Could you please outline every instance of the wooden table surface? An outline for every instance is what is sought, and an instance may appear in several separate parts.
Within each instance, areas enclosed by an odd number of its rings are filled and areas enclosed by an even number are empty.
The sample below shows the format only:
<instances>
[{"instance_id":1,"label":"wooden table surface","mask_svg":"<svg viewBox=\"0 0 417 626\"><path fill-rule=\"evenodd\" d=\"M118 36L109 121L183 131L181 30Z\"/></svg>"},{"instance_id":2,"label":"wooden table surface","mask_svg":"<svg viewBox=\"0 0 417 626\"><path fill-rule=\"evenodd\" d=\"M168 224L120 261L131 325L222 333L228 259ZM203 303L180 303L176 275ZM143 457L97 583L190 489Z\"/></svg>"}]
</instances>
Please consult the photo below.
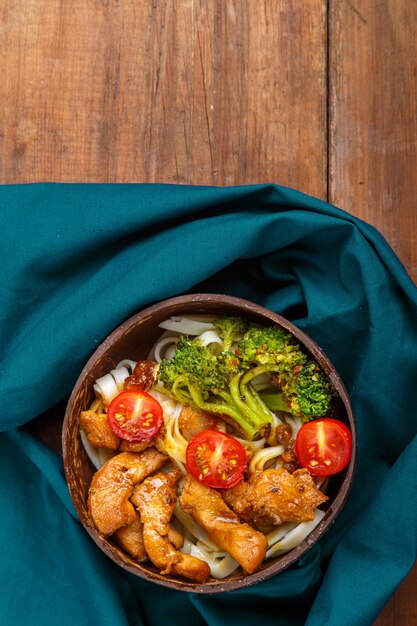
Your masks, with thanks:
<instances>
[{"instance_id":1,"label":"wooden table surface","mask_svg":"<svg viewBox=\"0 0 417 626\"><path fill-rule=\"evenodd\" d=\"M378 227L397 253L413 280L417 281L417 1L405 0L123 0L2 0L0 7L0 184L38 181L159 182L224 185L270 182L291 186L331 202ZM417 622L417 570L416 566L375 622L376 626L415 626ZM51 444L63 413L62 404L32 427Z\"/></svg>"}]
</instances>

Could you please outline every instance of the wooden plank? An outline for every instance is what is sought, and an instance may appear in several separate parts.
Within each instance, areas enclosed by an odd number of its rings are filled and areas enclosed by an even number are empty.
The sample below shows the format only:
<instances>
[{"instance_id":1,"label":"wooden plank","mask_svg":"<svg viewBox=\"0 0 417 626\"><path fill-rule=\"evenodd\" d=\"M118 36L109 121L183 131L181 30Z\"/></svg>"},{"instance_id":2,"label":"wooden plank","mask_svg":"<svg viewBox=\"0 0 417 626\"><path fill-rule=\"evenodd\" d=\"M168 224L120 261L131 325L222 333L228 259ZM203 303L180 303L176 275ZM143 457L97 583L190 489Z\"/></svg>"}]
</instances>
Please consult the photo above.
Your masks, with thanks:
<instances>
[{"instance_id":1,"label":"wooden plank","mask_svg":"<svg viewBox=\"0 0 417 626\"><path fill-rule=\"evenodd\" d=\"M293 186L320 197L326 197L326 0L210 0L145 0L141 2L109 0L4 0L0 9L1 27L0 62L3 76L0 91L0 182L65 181L171 182L214 185L275 182Z\"/></svg>"},{"instance_id":2,"label":"wooden plank","mask_svg":"<svg viewBox=\"0 0 417 626\"><path fill-rule=\"evenodd\" d=\"M358 0L335 0L329 4L329 200L349 212L375 225L383 234L401 259L412 278L417 281L417 102L417 39L415 35L415 26L417 22L417 3L404 0L362 2ZM417 565L398 589L373 626L410 626L417 623Z\"/></svg>"},{"instance_id":3,"label":"wooden plank","mask_svg":"<svg viewBox=\"0 0 417 626\"><path fill-rule=\"evenodd\" d=\"M406 0L373 0L367 3L356 0L335 0L330 3L329 126L329 200L335 204L375 225L384 235L405 265L413 279L417 281L417 216L416 193L417 158L417 39L416 35L417 3Z\"/></svg>"}]
</instances>

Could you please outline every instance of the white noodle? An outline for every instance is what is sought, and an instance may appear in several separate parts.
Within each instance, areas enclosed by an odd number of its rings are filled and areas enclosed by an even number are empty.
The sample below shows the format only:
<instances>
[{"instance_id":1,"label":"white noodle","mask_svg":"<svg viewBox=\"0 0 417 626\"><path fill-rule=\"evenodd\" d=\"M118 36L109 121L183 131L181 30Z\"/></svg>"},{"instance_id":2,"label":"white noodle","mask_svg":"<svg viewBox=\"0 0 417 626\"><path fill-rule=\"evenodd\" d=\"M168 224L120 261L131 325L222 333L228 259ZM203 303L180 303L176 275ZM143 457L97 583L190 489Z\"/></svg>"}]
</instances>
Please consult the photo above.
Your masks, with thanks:
<instances>
[{"instance_id":1,"label":"white noodle","mask_svg":"<svg viewBox=\"0 0 417 626\"><path fill-rule=\"evenodd\" d=\"M165 348L165 354L174 344L174 348L179 340L179 338L175 336L169 335L157 342L153 349L154 358L152 359L158 363L160 363L164 357L163 348Z\"/></svg>"},{"instance_id":2,"label":"white noodle","mask_svg":"<svg viewBox=\"0 0 417 626\"><path fill-rule=\"evenodd\" d=\"M273 544L266 553L266 558L270 558L289 551L301 543L321 521L325 517L325 512L319 509L316 509L313 521L303 522L298 524L284 536L284 538Z\"/></svg>"},{"instance_id":3,"label":"white noodle","mask_svg":"<svg viewBox=\"0 0 417 626\"><path fill-rule=\"evenodd\" d=\"M128 370L124 367L123 366L115 369L110 372L110 373L113 377L116 384L120 393L123 390L124 386L124 380L130 375Z\"/></svg>"},{"instance_id":4,"label":"white noodle","mask_svg":"<svg viewBox=\"0 0 417 626\"><path fill-rule=\"evenodd\" d=\"M178 422L176 418L165 420L165 435L163 441L163 446L167 454L184 465L186 461L186 452L188 441L180 434L178 426Z\"/></svg>"},{"instance_id":5,"label":"white noodle","mask_svg":"<svg viewBox=\"0 0 417 626\"><path fill-rule=\"evenodd\" d=\"M218 316L214 315L204 314L194 314L192 315L187 315L171 316L170 320L171 319L175 321L180 321L184 319L201 322L212 323Z\"/></svg>"},{"instance_id":6,"label":"white noodle","mask_svg":"<svg viewBox=\"0 0 417 626\"><path fill-rule=\"evenodd\" d=\"M280 426L283 422L277 415L271 412L270 412L272 417L272 421L270 422L270 426L271 430L278 426L279 424Z\"/></svg>"},{"instance_id":7,"label":"white noodle","mask_svg":"<svg viewBox=\"0 0 417 626\"><path fill-rule=\"evenodd\" d=\"M136 362L128 360L124 360L114 369L110 371L111 372L97 379L93 387L97 395L101 396L107 406L124 388L124 381L130 374L124 364L127 364L129 367Z\"/></svg>"},{"instance_id":8,"label":"white noodle","mask_svg":"<svg viewBox=\"0 0 417 626\"><path fill-rule=\"evenodd\" d=\"M186 317L172 317L159 324L160 328L177 332L180 334L184 334L194 336L200 335L206 331L214 329L214 325L210 322L206 322Z\"/></svg>"},{"instance_id":9,"label":"white noodle","mask_svg":"<svg viewBox=\"0 0 417 626\"><path fill-rule=\"evenodd\" d=\"M97 470L101 468L101 463L98 454L98 449L93 446L89 441L84 431L80 429L80 437L86 452L91 462Z\"/></svg>"},{"instance_id":10,"label":"white noodle","mask_svg":"<svg viewBox=\"0 0 417 626\"><path fill-rule=\"evenodd\" d=\"M185 535L185 528L184 530L181 524L179 524L180 529L179 532L182 532L184 536L184 543L181 549L180 550L181 553L187 554L191 554L191 549L193 548L191 547L195 545L192 540L188 539ZM175 524L175 527L177 527L177 524Z\"/></svg>"},{"instance_id":11,"label":"white noodle","mask_svg":"<svg viewBox=\"0 0 417 626\"><path fill-rule=\"evenodd\" d=\"M108 405L115 396L119 393L117 385L114 379L110 374L106 374L96 380L93 387L96 394L102 396L104 403Z\"/></svg>"},{"instance_id":12,"label":"white noodle","mask_svg":"<svg viewBox=\"0 0 417 626\"><path fill-rule=\"evenodd\" d=\"M240 566L227 552L223 551L212 541L204 530L196 523L192 517L183 511L177 501L174 514L177 520L183 528L184 537L184 544L180 551L184 553L190 554L204 561L209 565L212 577L218 579L222 579L229 575Z\"/></svg>"},{"instance_id":13,"label":"white noodle","mask_svg":"<svg viewBox=\"0 0 417 626\"><path fill-rule=\"evenodd\" d=\"M213 344L213 343L221 345L223 343L217 332L210 330L203 333L198 337L197 338L201 343L203 346L207 346Z\"/></svg>"},{"instance_id":14,"label":"white noodle","mask_svg":"<svg viewBox=\"0 0 417 626\"><path fill-rule=\"evenodd\" d=\"M172 399L165 395L151 388L148 392L151 396L155 398L161 405L165 402L171 402L173 406L177 406L177 402L173 399Z\"/></svg>"},{"instance_id":15,"label":"white noodle","mask_svg":"<svg viewBox=\"0 0 417 626\"><path fill-rule=\"evenodd\" d=\"M245 448L246 449L253 453L263 448L265 444L265 438L262 438L258 440L253 441L249 441L235 436L235 440L236 438Z\"/></svg>"},{"instance_id":16,"label":"white noodle","mask_svg":"<svg viewBox=\"0 0 417 626\"><path fill-rule=\"evenodd\" d=\"M88 439L86 433L80 429L80 437L87 454L97 471L111 458L117 453L112 450L105 448L98 448L92 445Z\"/></svg>"},{"instance_id":17,"label":"white noodle","mask_svg":"<svg viewBox=\"0 0 417 626\"><path fill-rule=\"evenodd\" d=\"M285 418L285 422L289 424L291 426L292 432L292 437L295 438L303 423L298 417L286 415Z\"/></svg>"},{"instance_id":18,"label":"white noodle","mask_svg":"<svg viewBox=\"0 0 417 626\"><path fill-rule=\"evenodd\" d=\"M285 450L283 446L279 445L261 449L256 451L253 456L250 462L248 470L250 474L252 474L257 471L261 471L265 469L267 463L273 459L277 459L283 454Z\"/></svg>"},{"instance_id":19,"label":"white noodle","mask_svg":"<svg viewBox=\"0 0 417 626\"><path fill-rule=\"evenodd\" d=\"M176 343L175 345L171 345L166 351L164 357L165 359L171 361L174 356L176 352Z\"/></svg>"},{"instance_id":20,"label":"white noodle","mask_svg":"<svg viewBox=\"0 0 417 626\"><path fill-rule=\"evenodd\" d=\"M194 520L189 514L185 513L177 501L175 508L174 513L176 517L192 536L200 541L208 548L214 551L218 551L219 547L211 540L207 534Z\"/></svg>"},{"instance_id":21,"label":"white noodle","mask_svg":"<svg viewBox=\"0 0 417 626\"><path fill-rule=\"evenodd\" d=\"M118 369L120 367L124 367L128 369L130 369L130 373L134 373L133 372L137 364L137 362L133 360L127 359L123 359L121 362L116 365L116 369Z\"/></svg>"},{"instance_id":22,"label":"white noodle","mask_svg":"<svg viewBox=\"0 0 417 626\"><path fill-rule=\"evenodd\" d=\"M264 389L272 387L271 386L271 381L270 376L266 373L264 373L258 376L257 376L250 381L252 385L258 392Z\"/></svg>"},{"instance_id":23,"label":"white noodle","mask_svg":"<svg viewBox=\"0 0 417 626\"><path fill-rule=\"evenodd\" d=\"M268 543L268 547L271 548L275 544L283 539L289 532L291 530L297 526L297 523L291 522L282 523L269 533L266 536Z\"/></svg>"},{"instance_id":24,"label":"white noodle","mask_svg":"<svg viewBox=\"0 0 417 626\"><path fill-rule=\"evenodd\" d=\"M204 561L209 565L212 577L218 579L222 579L228 576L239 567L239 563L232 558L227 552L223 551L210 552L202 546L200 542L191 545L190 554Z\"/></svg>"},{"instance_id":25,"label":"white noodle","mask_svg":"<svg viewBox=\"0 0 417 626\"><path fill-rule=\"evenodd\" d=\"M105 448L98 448L97 451L98 451L98 455L101 465L102 466L116 454L116 452L112 450Z\"/></svg>"},{"instance_id":26,"label":"white noodle","mask_svg":"<svg viewBox=\"0 0 417 626\"><path fill-rule=\"evenodd\" d=\"M182 435L179 427L178 420L182 410L183 405L170 398L168 398L162 394L151 389L149 392L161 405L163 410L163 415L165 430L163 439L161 444L166 454L168 454L181 470L184 475L186 472L185 466L186 456L186 450L188 442Z\"/></svg>"}]
</instances>

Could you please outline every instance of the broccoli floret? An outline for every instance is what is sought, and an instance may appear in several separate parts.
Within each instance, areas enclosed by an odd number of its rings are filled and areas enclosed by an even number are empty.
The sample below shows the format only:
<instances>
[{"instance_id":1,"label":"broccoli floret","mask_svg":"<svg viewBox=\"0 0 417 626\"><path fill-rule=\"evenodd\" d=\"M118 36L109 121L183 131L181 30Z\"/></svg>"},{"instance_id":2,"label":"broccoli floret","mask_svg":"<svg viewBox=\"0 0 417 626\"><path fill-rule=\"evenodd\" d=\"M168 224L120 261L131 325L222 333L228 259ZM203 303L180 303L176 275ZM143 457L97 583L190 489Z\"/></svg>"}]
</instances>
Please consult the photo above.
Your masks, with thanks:
<instances>
[{"instance_id":1,"label":"broccoli floret","mask_svg":"<svg viewBox=\"0 0 417 626\"><path fill-rule=\"evenodd\" d=\"M307 359L295 337L283 329L278 327L264 328L255 328L251 327L245 334L238 344L236 353L243 362L254 364L265 365L269 364L278 366L279 371L284 371L290 369L296 365L305 363Z\"/></svg>"},{"instance_id":2,"label":"broccoli floret","mask_svg":"<svg viewBox=\"0 0 417 626\"><path fill-rule=\"evenodd\" d=\"M217 355L217 367L218 371L223 373L224 378L225 378L230 382L231 378L235 375L244 371L246 368L240 361L232 351L225 350Z\"/></svg>"},{"instance_id":3,"label":"broccoli floret","mask_svg":"<svg viewBox=\"0 0 417 626\"><path fill-rule=\"evenodd\" d=\"M214 320L213 323L219 335L223 342L221 347L222 351L227 351L231 350L233 343L242 335L247 331L247 323L240 318L231 316L224 316Z\"/></svg>"},{"instance_id":4,"label":"broccoli floret","mask_svg":"<svg viewBox=\"0 0 417 626\"><path fill-rule=\"evenodd\" d=\"M305 365L298 368L294 368L290 375L285 374L278 378L279 383L284 397L290 402L293 413L308 419L325 416L329 411L333 400L334 394L332 385L329 379L318 364L314 362L310 362Z\"/></svg>"},{"instance_id":5,"label":"broccoli floret","mask_svg":"<svg viewBox=\"0 0 417 626\"><path fill-rule=\"evenodd\" d=\"M174 357L171 361L166 360L162 360L159 370L158 375L159 380L169 385L175 384L179 377L184 377L184 379L197 386L204 391L208 391L213 388L220 388L224 387L226 383L223 369L219 367L218 360L211 350L207 346L203 346L198 342L189 340L182 336L179 341Z\"/></svg>"},{"instance_id":6,"label":"broccoli floret","mask_svg":"<svg viewBox=\"0 0 417 626\"><path fill-rule=\"evenodd\" d=\"M259 433L259 429L272 421L273 416L267 407L259 399L255 402L252 395L257 393L248 386L244 394L240 386L241 379L247 369L231 351L224 351L217 355L208 347L202 346L199 340L191 340L181 337L174 356L171 361L162 360L157 375L157 382L164 386L157 385L155 389L174 398L178 401L209 412L219 413L231 417L234 423L248 438L252 439Z\"/></svg>"},{"instance_id":7,"label":"broccoli floret","mask_svg":"<svg viewBox=\"0 0 417 626\"><path fill-rule=\"evenodd\" d=\"M160 365L155 389L174 398L181 403L190 405L205 411L223 415L249 439L253 439L267 426L277 419L271 411L286 411L298 416L304 421L326 415L331 407L334 392L330 381L316 362L308 361L295 337L282 329L276 328L250 328L239 342L235 353L228 349L217 352L209 346L203 346L199 339L189 339L183 336L179 340L175 354L171 361L163 360ZM280 387L275 393L258 392L253 385L253 380L266 373L271 383ZM233 332L226 329L241 327L233 321L239 318L224 318L224 336L229 343Z\"/></svg>"},{"instance_id":8,"label":"broccoli floret","mask_svg":"<svg viewBox=\"0 0 417 626\"><path fill-rule=\"evenodd\" d=\"M335 394L330 380L316 362L310 361L306 364L296 366L291 370L280 373L271 380L280 387L280 392L261 394L262 399L271 410L287 411L299 417L302 421L307 422L314 418L322 417L328 414L331 409Z\"/></svg>"}]
</instances>

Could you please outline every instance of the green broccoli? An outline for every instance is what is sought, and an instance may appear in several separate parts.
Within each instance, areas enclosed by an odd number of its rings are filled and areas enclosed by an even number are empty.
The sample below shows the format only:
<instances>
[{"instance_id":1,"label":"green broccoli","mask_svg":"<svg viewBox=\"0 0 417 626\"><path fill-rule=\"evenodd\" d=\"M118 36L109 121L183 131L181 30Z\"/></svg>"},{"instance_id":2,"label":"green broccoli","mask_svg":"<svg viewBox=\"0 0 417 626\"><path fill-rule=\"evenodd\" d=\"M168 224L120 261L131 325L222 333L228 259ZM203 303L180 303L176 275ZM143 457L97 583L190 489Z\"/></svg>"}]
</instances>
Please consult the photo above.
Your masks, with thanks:
<instances>
[{"instance_id":1,"label":"green broccoli","mask_svg":"<svg viewBox=\"0 0 417 626\"><path fill-rule=\"evenodd\" d=\"M240 318L231 316L223 316L213 321L213 324L223 342L221 347L222 351L227 351L231 350L233 343L245 333L247 329L247 323Z\"/></svg>"},{"instance_id":2,"label":"green broccoli","mask_svg":"<svg viewBox=\"0 0 417 626\"><path fill-rule=\"evenodd\" d=\"M233 422L249 439L253 439L262 427L272 422L274 418L271 412L263 403L254 389L248 388L246 395L242 393L240 386L240 380L246 371L246 366L230 351L224 351L217 355L207 346L202 346L198 339L192 340L181 337L174 356L171 361L162 360L157 375L157 383L162 383L163 387L158 384L155 389L174 398L178 401L206 411L229 416Z\"/></svg>"},{"instance_id":3,"label":"green broccoli","mask_svg":"<svg viewBox=\"0 0 417 626\"><path fill-rule=\"evenodd\" d=\"M335 394L330 380L316 362L310 361L305 364L296 366L292 370L283 372L272 378L272 382L279 386L280 392L260 394L264 402L272 411L287 411L297 416L304 422L327 415L331 409Z\"/></svg>"},{"instance_id":4,"label":"green broccoli","mask_svg":"<svg viewBox=\"0 0 417 626\"><path fill-rule=\"evenodd\" d=\"M236 353L243 362L252 364L265 365L270 364L274 366L278 366L279 371L284 371L297 365L305 363L307 358L301 350L301 346L297 340L293 335L281 328L275 327L250 328L239 342L236 351Z\"/></svg>"},{"instance_id":5,"label":"green broccoli","mask_svg":"<svg viewBox=\"0 0 417 626\"><path fill-rule=\"evenodd\" d=\"M163 359L160 365L158 376L166 385L176 385L179 376L199 387L207 392L211 389L224 386L224 374L227 366L221 367L218 359L208 346L203 346L198 342L194 340L189 340L183 336L181 336L176 349L175 355L171 361Z\"/></svg>"},{"instance_id":6,"label":"green broccoli","mask_svg":"<svg viewBox=\"0 0 417 626\"><path fill-rule=\"evenodd\" d=\"M331 406L334 392L330 381L316 362L308 360L295 337L282 328L250 328L241 339L235 352L229 349L219 352L210 346L203 346L199 339L180 338L175 354L171 361L163 360L160 365L155 389L174 398L180 402L208 412L217 413L227 417L248 438L252 440L269 425L278 419L272 412L283 411L298 415L304 422L327 414ZM235 341L237 330L241 331L240 318L221 318L216 321L220 324L224 346L231 346ZM264 374L270 387L279 387L273 392L257 391L253 381Z\"/></svg>"}]
</instances>

